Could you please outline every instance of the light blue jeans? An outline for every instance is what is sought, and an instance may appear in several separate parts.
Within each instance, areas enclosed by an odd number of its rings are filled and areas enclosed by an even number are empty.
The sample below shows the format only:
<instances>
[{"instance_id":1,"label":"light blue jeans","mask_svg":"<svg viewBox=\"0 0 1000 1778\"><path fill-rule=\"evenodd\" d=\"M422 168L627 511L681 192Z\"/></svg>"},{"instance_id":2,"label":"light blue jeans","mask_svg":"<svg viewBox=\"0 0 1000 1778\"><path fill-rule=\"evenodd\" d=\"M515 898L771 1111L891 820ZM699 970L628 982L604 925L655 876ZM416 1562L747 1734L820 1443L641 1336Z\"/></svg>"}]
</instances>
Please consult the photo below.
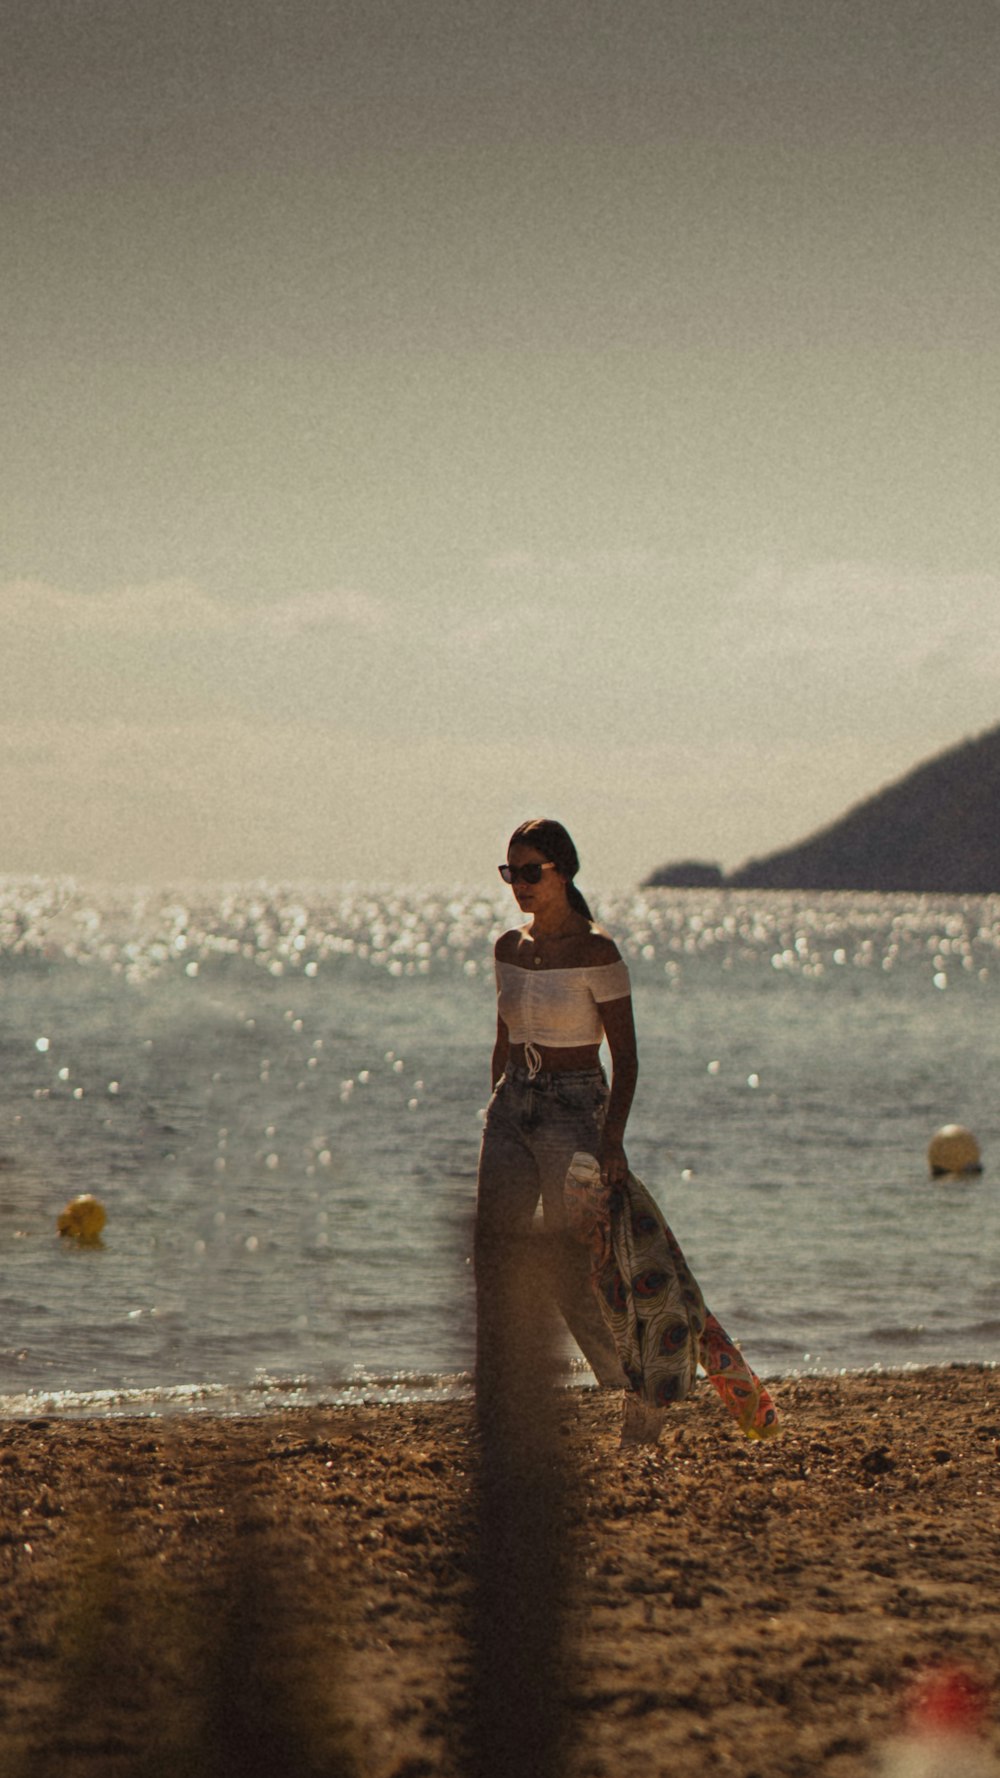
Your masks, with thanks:
<instances>
[{"instance_id":1,"label":"light blue jeans","mask_svg":"<svg viewBox=\"0 0 1000 1778\"><path fill-rule=\"evenodd\" d=\"M612 1339L591 1286L589 1252L567 1231L563 1188L570 1161L577 1151L597 1154L607 1108L608 1084L601 1069L530 1074L526 1068L511 1066L500 1079L486 1114L479 1165L475 1255L478 1341L477 1376L481 1385L488 1373L499 1331L492 1324L496 1311L498 1274L521 1242L528 1238L539 1200L549 1244L551 1280L555 1298L570 1331L601 1384L622 1386L623 1375Z\"/></svg>"}]
</instances>

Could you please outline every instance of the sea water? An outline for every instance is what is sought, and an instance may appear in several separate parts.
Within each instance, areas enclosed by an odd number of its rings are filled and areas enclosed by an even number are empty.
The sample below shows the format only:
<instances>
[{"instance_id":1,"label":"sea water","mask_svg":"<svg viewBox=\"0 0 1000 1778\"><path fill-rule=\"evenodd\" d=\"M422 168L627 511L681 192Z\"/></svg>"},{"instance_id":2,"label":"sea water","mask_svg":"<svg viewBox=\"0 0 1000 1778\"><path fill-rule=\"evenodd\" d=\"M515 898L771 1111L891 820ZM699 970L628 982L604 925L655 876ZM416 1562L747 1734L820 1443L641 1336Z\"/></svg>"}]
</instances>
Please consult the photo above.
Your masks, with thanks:
<instances>
[{"instance_id":1,"label":"sea water","mask_svg":"<svg viewBox=\"0 0 1000 1778\"><path fill-rule=\"evenodd\" d=\"M232 1411L285 1402L444 1395L468 1388L474 1344L471 1238L477 1155L495 1024L491 945L513 914L510 899L463 889L257 887L146 892L0 880L0 1414L139 1412L202 1406ZM1000 1360L1000 1108L997 1097L1000 901L657 890L605 896L598 909L632 969L642 1074L627 1137L631 1165L659 1200L713 1308L763 1376ZM925 1160L930 1135L947 1121L968 1124L984 1150L982 1175L934 1181ZM78 1192L99 1195L108 1217L101 1246L86 1249L57 1236L57 1213ZM568 1375L590 1377L567 1345Z\"/></svg>"}]
</instances>

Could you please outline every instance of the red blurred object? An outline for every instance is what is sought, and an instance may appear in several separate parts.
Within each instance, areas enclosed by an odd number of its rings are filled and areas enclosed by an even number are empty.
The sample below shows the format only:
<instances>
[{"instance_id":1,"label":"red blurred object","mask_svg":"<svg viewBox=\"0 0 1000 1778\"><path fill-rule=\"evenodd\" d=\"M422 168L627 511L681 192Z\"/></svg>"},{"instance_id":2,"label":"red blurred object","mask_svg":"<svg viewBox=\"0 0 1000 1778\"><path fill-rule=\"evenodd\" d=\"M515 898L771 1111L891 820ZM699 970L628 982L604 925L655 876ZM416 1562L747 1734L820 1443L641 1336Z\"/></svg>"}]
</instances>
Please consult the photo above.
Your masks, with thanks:
<instances>
[{"instance_id":1,"label":"red blurred object","mask_svg":"<svg viewBox=\"0 0 1000 1778\"><path fill-rule=\"evenodd\" d=\"M903 1733L886 1744L879 1768L880 1778L1000 1778L1000 1764L982 1733L989 1703L989 1693L986 1684L973 1670L943 1663L923 1670L906 1696L906 1725Z\"/></svg>"},{"instance_id":2,"label":"red blurred object","mask_svg":"<svg viewBox=\"0 0 1000 1778\"><path fill-rule=\"evenodd\" d=\"M907 1721L916 1730L974 1733L979 1730L985 1717L989 1696L985 1682L973 1672L956 1666L945 1665L926 1670L915 1683L908 1697Z\"/></svg>"}]
</instances>

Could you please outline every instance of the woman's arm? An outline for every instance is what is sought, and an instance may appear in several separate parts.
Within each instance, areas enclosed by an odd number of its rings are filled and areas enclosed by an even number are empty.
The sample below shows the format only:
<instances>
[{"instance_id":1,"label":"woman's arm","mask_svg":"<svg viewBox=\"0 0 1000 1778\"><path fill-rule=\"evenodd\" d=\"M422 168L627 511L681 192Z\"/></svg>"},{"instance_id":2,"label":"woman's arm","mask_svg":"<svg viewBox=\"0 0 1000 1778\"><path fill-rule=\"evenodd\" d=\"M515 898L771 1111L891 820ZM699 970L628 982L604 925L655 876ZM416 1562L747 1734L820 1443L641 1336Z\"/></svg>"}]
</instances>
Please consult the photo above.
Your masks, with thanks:
<instances>
[{"instance_id":1,"label":"woman's arm","mask_svg":"<svg viewBox=\"0 0 1000 1778\"><path fill-rule=\"evenodd\" d=\"M505 1068L509 1051L509 1033L507 1025L498 1013L497 1022L497 1033L492 1056L491 1069L491 1085L494 1090Z\"/></svg>"},{"instance_id":2,"label":"woman's arm","mask_svg":"<svg viewBox=\"0 0 1000 1778\"><path fill-rule=\"evenodd\" d=\"M623 1145L625 1127L634 1096L638 1073L638 1062L632 1000L630 994L618 1000L602 1003L600 1010L612 1063L611 1089L599 1154L602 1178L606 1184L615 1185L622 1183L627 1175L628 1164Z\"/></svg>"}]
</instances>

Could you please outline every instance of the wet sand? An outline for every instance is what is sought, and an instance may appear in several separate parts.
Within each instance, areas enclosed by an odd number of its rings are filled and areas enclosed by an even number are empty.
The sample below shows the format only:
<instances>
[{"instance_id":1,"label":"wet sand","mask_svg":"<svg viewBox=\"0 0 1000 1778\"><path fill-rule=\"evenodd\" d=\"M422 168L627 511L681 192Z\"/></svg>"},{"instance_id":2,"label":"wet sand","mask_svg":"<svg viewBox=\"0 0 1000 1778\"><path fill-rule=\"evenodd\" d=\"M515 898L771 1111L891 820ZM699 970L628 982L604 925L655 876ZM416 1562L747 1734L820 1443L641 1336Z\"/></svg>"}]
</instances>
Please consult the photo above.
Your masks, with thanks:
<instances>
[{"instance_id":1,"label":"wet sand","mask_svg":"<svg viewBox=\"0 0 1000 1778\"><path fill-rule=\"evenodd\" d=\"M226 1696L248 1675L254 1698L266 1697L301 1740L298 1771L329 1770L333 1743L348 1742L358 1771L375 1778L411 1778L460 1771L456 1726L464 1706L476 1447L470 1406L433 1404L290 1411L265 1418L23 1422L0 1425L0 1773L130 1776L150 1751L197 1732L199 1680L229 1659ZM790 1381L774 1387L785 1431L766 1445L745 1442L706 1384L678 1409L656 1449L618 1452L619 1397L580 1389L560 1398L558 1440L572 1511L566 1635L571 1740L565 1771L579 1778L639 1769L697 1778L858 1778L873 1771L874 1751L898 1723L901 1694L923 1662L946 1658L975 1666L993 1690L989 1735L1000 1752L1000 1371L966 1367L893 1375ZM272 1636L234 1644L233 1626L262 1625Z\"/></svg>"}]
</instances>

